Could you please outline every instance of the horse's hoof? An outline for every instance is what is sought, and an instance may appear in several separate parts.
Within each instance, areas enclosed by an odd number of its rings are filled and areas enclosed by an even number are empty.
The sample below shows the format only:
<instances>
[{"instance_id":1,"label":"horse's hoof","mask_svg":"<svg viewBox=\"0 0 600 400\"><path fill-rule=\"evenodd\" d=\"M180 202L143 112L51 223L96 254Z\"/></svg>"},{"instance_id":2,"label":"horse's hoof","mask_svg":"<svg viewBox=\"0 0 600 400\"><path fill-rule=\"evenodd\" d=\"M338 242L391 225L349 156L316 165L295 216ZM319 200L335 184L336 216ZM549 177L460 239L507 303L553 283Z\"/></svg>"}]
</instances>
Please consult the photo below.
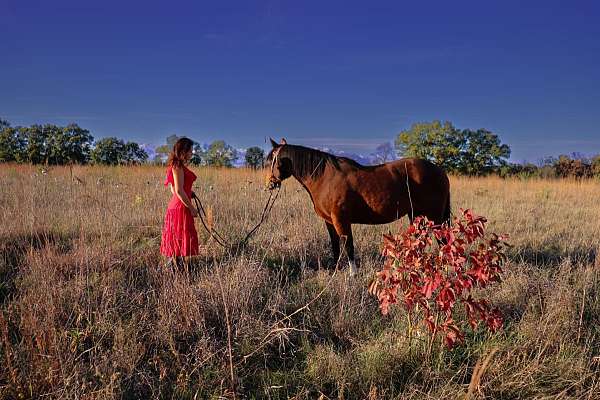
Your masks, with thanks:
<instances>
[{"instance_id":1,"label":"horse's hoof","mask_svg":"<svg viewBox=\"0 0 600 400\"><path fill-rule=\"evenodd\" d=\"M355 261L351 260L350 262L349 260L349 276L355 276L357 273L357 269Z\"/></svg>"}]
</instances>

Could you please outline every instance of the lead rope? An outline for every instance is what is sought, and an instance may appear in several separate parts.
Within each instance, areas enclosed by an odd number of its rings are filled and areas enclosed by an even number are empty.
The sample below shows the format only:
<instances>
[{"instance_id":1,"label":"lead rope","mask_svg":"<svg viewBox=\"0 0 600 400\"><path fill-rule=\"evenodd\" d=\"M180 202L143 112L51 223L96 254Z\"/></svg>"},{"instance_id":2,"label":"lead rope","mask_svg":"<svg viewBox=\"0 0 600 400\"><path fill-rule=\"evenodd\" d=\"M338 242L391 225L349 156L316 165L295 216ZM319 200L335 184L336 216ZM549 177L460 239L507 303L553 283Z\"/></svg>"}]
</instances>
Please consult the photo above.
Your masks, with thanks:
<instances>
[{"instance_id":1,"label":"lead rope","mask_svg":"<svg viewBox=\"0 0 600 400\"><path fill-rule=\"evenodd\" d=\"M408 174L407 169L406 162L405 160L404 164L406 175L406 183L408 191L410 205L411 207L411 224L414 219L414 213L413 206L410 189L409 182Z\"/></svg>"},{"instance_id":2,"label":"lead rope","mask_svg":"<svg viewBox=\"0 0 600 400\"><path fill-rule=\"evenodd\" d=\"M195 193L192 193L192 198L195 204L196 209L198 213L203 227L218 244L224 248L231 248L233 247L232 243L227 241L214 227L209 228L205 220L207 216L203 206L200 200ZM262 212L259 222L250 230L239 244L239 246L246 244L253 235L265 221L267 217L270 213L280 193L280 189L278 187L274 197L272 190Z\"/></svg>"},{"instance_id":3,"label":"lead rope","mask_svg":"<svg viewBox=\"0 0 600 400\"><path fill-rule=\"evenodd\" d=\"M196 209L200 218L202 225L204 228L215 241L217 243L224 248L228 248L229 244L225 244L226 240L220 235L220 233L213 228L209 228L205 220L207 218L206 213L202 204L198 197L192 192L192 198L195 204Z\"/></svg>"},{"instance_id":4,"label":"lead rope","mask_svg":"<svg viewBox=\"0 0 600 400\"><path fill-rule=\"evenodd\" d=\"M240 244L245 244L250 238L258 229L262 224L265 220L268 214L270 214L272 208L280 193L281 186L279 186L274 197L273 196L273 191L270 191L269 199L267 201L264 208L259 222L253 229L249 231L245 238L244 238Z\"/></svg>"}]
</instances>

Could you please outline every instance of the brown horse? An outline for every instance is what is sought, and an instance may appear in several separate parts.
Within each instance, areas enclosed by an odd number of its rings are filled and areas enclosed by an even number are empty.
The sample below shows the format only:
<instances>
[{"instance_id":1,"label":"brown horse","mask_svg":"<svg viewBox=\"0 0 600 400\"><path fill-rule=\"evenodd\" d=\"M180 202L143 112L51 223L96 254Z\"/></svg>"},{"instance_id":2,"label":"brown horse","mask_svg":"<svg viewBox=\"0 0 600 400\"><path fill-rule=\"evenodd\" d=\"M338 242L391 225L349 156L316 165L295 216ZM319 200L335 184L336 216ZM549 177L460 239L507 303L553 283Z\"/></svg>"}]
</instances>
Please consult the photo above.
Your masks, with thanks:
<instances>
[{"instance_id":1,"label":"brown horse","mask_svg":"<svg viewBox=\"0 0 600 400\"><path fill-rule=\"evenodd\" d=\"M345 249L349 259L350 273L354 274L356 270L351 224L383 224L392 222L408 214L411 220L418 215L424 215L436 223L442 223L450 219L450 198L448 177L441 168L426 160L411 158L407 158L375 166L363 166L348 158L335 156L321 151L301 146L287 144L284 138L279 145L271 139L272 149L267 158L270 168L270 175L269 179L271 188L279 186L281 182L291 176L297 179L309 194L317 214L324 220L330 236L334 259L338 261L340 250L340 237L345 237Z\"/></svg>"}]
</instances>

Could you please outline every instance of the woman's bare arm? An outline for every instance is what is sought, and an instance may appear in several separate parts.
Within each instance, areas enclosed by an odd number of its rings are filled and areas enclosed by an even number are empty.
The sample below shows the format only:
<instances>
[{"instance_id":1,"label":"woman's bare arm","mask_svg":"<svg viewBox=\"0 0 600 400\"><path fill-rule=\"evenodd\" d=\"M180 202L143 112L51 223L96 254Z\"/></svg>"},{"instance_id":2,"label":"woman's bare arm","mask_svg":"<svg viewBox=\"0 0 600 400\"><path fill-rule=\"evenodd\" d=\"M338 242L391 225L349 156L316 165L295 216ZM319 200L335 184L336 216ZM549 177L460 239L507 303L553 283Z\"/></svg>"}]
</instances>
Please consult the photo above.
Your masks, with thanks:
<instances>
[{"instance_id":1,"label":"woman's bare arm","mask_svg":"<svg viewBox=\"0 0 600 400\"><path fill-rule=\"evenodd\" d=\"M191 211L193 216L196 216L197 213L190 199L183 189L184 181L184 173L183 168L173 168L174 187L172 189L177 196L186 207Z\"/></svg>"}]
</instances>

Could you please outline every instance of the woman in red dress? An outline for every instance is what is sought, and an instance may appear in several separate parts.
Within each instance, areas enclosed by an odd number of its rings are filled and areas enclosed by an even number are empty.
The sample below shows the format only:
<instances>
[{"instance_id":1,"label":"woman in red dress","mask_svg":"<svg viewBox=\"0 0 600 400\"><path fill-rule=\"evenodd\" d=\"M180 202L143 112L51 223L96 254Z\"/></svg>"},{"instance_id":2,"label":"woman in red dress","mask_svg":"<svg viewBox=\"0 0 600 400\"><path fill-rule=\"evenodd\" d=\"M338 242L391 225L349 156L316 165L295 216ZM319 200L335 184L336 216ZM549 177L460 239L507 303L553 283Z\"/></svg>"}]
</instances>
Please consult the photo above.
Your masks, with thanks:
<instances>
[{"instance_id":1,"label":"woman in red dress","mask_svg":"<svg viewBox=\"0 0 600 400\"><path fill-rule=\"evenodd\" d=\"M183 258L199 254L198 236L195 228L194 219L198 214L191 201L192 193L192 186L197 177L186 165L192 157L193 141L187 138L181 138L175 144L169 158L165 186L170 185L170 189L173 195L168 205L165 217L160 250L163 255L172 258L177 266Z\"/></svg>"}]
</instances>

